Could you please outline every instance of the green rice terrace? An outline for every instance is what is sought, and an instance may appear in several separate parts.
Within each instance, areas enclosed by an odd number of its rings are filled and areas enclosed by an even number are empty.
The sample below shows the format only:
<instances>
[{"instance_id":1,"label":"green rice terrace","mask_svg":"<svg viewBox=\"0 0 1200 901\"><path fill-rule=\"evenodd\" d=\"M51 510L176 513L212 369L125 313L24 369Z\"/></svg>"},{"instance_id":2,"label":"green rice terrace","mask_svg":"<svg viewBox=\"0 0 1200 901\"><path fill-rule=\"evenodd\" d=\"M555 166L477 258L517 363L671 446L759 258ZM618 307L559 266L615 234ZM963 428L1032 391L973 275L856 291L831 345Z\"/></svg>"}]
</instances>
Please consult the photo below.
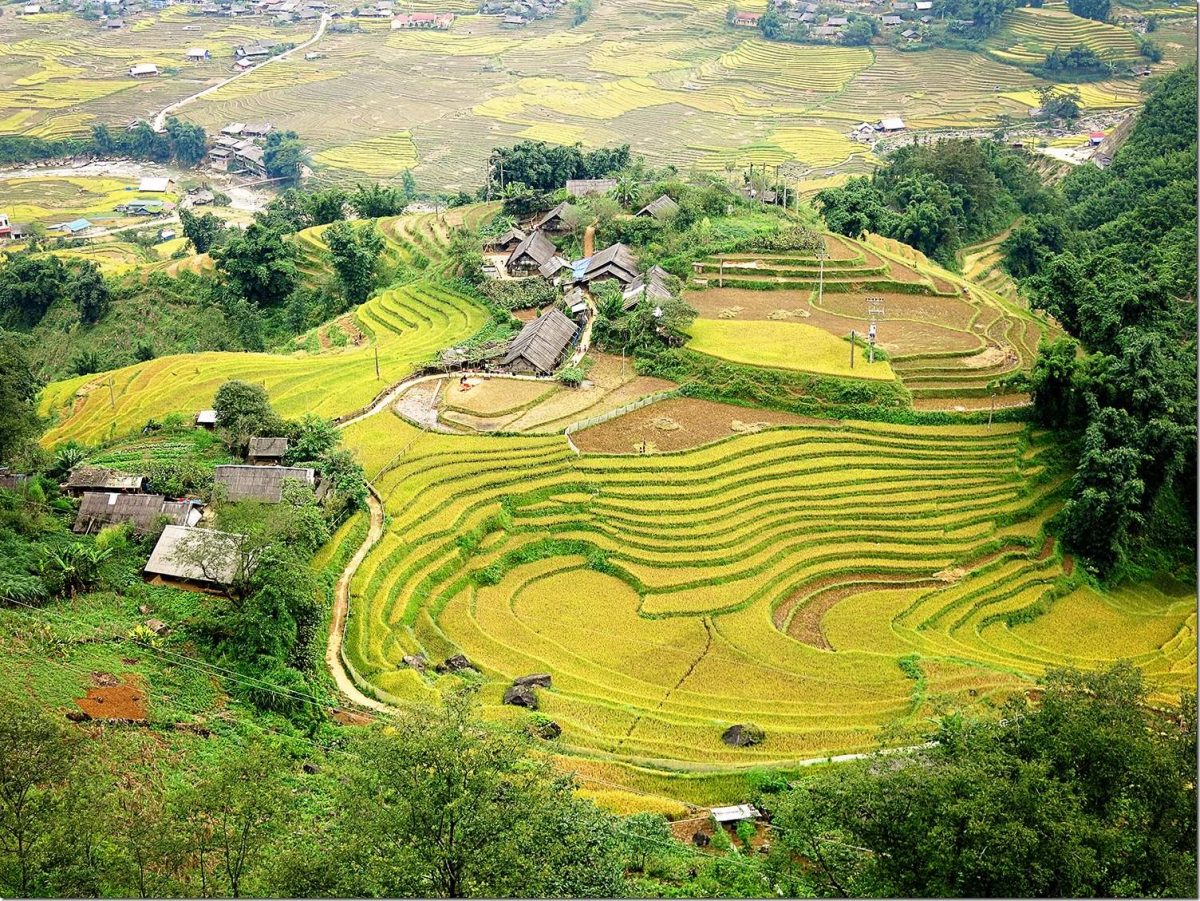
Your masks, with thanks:
<instances>
[{"instance_id":1,"label":"green rice terrace","mask_svg":"<svg viewBox=\"0 0 1200 901\"><path fill-rule=\"evenodd\" d=\"M412 668L404 659L421 653L432 665L462 653L481 674L485 715L516 720L532 714L502 701L514 678L548 673L551 686L537 689L539 712L562 727L555 751L584 784L618 806L720 801L733 776L753 766L788 764L916 741L928 717L948 703L984 707L1029 690L1048 667L1134 660L1164 701L1195 682L1196 596L1173 582L1112 591L1095 588L1046 530L1063 503L1071 466L1050 434L1018 420L983 424L994 391L997 405L1024 405L1028 397L996 386L1030 367L1040 336L1059 334L1056 324L990 288L945 271L904 245L872 236L860 242L826 234L824 259L800 252L711 256L696 262L685 297L699 311L684 353L762 370L791 370L863 384L896 384L903 402L946 423L957 409L976 413L976 422L918 425L817 418L702 399L685 385L637 372L625 358L594 352L588 381L579 389L550 380L428 378L378 400L442 350L479 333L489 314L442 277L451 226L484 222L496 206L474 206L438 218L420 214L379 221L392 257L426 260L420 276L377 293L352 314L317 330L292 354L209 353L175 356L48 385L41 404L55 420L45 444L72 438L93 444L140 430L148 419L203 409L226 378L261 382L281 414L342 417L344 443L362 463L379 499L381 533L353 574L343 658L358 690L380 702L402 705L458 683L462 676ZM866 297L884 308L878 319L880 359L849 368L849 332L867 329ZM361 518L338 530L321 559L349 560L364 539ZM320 228L299 234L310 267L322 265ZM734 725L762 730L762 742L742 748L724 737ZM331 346L334 327L353 339Z\"/></svg>"}]
</instances>

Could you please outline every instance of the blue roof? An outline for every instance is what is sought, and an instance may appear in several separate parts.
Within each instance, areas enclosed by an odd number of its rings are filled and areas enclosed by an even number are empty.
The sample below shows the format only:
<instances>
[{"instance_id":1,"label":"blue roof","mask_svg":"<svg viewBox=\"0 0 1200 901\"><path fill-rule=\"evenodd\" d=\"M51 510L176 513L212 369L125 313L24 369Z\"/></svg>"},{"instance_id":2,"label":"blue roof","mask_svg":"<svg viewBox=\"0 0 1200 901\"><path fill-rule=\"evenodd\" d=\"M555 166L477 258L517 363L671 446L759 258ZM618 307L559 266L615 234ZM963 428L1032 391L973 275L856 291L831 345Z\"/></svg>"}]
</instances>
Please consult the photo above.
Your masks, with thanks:
<instances>
[{"instance_id":1,"label":"blue roof","mask_svg":"<svg viewBox=\"0 0 1200 901\"><path fill-rule=\"evenodd\" d=\"M581 278L586 270L591 258L589 257L583 259L574 261L570 265L572 272L572 280L577 280Z\"/></svg>"},{"instance_id":2,"label":"blue roof","mask_svg":"<svg viewBox=\"0 0 1200 901\"><path fill-rule=\"evenodd\" d=\"M92 223L85 218L81 218L68 223L65 223L63 227L72 232L85 230L91 227Z\"/></svg>"}]
</instances>

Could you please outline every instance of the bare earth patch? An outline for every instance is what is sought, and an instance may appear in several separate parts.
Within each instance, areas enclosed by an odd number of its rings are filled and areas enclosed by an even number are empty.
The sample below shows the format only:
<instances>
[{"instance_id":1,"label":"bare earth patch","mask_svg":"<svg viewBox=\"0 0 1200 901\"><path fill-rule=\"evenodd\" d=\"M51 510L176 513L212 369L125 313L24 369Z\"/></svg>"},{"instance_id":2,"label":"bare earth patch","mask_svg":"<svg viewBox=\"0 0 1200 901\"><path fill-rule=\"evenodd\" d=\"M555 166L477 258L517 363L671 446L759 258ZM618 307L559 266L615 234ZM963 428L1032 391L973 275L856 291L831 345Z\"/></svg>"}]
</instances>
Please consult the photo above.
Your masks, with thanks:
<instances>
[{"instance_id":1,"label":"bare earth patch","mask_svg":"<svg viewBox=\"0 0 1200 901\"><path fill-rule=\"evenodd\" d=\"M820 420L787 413L764 410L689 398L669 398L573 434L572 439L581 451L594 453L641 454L644 441L647 452L668 452L689 449L737 434L779 426L813 424Z\"/></svg>"},{"instance_id":2,"label":"bare earth patch","mask_svg":"<svg viewBox=\"0 0 1200 901\"><path fill-rule=\"evenodd\" d=\"M85 697L75 701L78 707L93 720L108 721L145 722L147 718L147 694L138 677L130 676L125 682L108 673L97 673L92 675L93 686L89 688Z\"/></svg>"}]
</instances>

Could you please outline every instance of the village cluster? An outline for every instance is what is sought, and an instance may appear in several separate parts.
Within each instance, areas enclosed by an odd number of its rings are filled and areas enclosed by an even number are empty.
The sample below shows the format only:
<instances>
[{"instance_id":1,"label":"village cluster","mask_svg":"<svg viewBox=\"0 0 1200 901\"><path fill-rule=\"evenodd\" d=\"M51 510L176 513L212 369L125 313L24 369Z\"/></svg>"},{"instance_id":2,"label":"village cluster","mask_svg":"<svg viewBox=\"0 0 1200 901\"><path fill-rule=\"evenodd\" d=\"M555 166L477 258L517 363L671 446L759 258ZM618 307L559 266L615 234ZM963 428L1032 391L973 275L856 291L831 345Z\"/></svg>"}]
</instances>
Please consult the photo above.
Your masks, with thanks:
<instances>
[{"instance_id":1,"label":"village cluster","mask_svg":"<svg viewBox=\"0 0 1200 901\"><path fill-rule=\"evenodd\" d=\"M672 298L668 274L658 266L642 272L630 248L619 242L596 252L594 248L594 230L589 226L584 233L582 258L571 261L562 255L553 238L575 231L581 223L580 210L566 199L548 211L489 240L485 246L485 272L494 278L543 278L563 290L562 310L553 307L525 325L513 341L495 355L498 368L511 372L547 375L556 370L569 350L585 332L595 310L591 291L602 283L613 282L621 287L623 311L629 312L643 300L659 304ZM606 193L616 185L612 179L568 180L566 187L568 195L576 198ZM665 194L635 212L635 217L669 218L678 208Z\"/></svg>"},{"instance_id":2,"label":"village cluster","mask_svg":"<svg viewBox=\"0 0 1200 901\"><path fill-rule=\"evenodd\" d=\"M872 18L885 29L896 30L906 41L917 42L922 39L922 30L933 23L933 0L836 0L839 9ZM832 41L840 41L844 29L850 25L850 17L829 11L829 3L803 2L799 0L772 0L772 7L787 21L806 25L811 37ZM738 11L732 17L731 22L735 27L758 28L764 13ZM953 20L950 24L969 26L975 24L969 20Z\"/></svg>"}]
</instances>

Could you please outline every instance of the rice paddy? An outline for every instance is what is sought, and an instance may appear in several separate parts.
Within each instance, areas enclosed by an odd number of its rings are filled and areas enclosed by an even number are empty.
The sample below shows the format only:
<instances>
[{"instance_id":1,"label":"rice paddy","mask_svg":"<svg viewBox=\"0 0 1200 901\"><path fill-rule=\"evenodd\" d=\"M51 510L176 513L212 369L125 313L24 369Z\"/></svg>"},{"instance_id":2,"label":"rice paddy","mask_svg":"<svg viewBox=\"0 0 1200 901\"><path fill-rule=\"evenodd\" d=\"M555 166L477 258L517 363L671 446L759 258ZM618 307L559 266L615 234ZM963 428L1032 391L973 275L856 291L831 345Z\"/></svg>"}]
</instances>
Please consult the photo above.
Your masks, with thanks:
<instances>
[{"instance_id":1,"label":"rice paddy","mask_svg":"<svg viewBox=\"0 0 1200 901\"><path fill-rule=\"evenodd\" d=\"M493 717L521 717L499 699L513 677L550 672L554 686L539 692L540 710L563 726L559 752L670 774L701 773L869 749L886 729L901 736L942 700L986 705L1025 688L1048 666L1135 658L1164 697L1192 683L1195 670L1195 598L1158 592L1102 593L1078 585L1042 528L1057 507L1064 477L1050 462L1050 439L1023 426L904 427L853 423L802 424L739 435L691 450L647 456L575 456L559 438L467 437L423 432L393 417L378 416L346 428L346 443L359 451L385 501L390 527L356 576L346 652L355 672L383 698L402 702L432 688L400 659L418 651L435 661L461 651L485 674L484 701ZM728 748L720 738L725 728L741 721L759 724L768 738L754 748ZM648 787L635 769L625 769L627 784ZM916 660L917 682L898 663Z\"/></svg>"}]
</instances>

